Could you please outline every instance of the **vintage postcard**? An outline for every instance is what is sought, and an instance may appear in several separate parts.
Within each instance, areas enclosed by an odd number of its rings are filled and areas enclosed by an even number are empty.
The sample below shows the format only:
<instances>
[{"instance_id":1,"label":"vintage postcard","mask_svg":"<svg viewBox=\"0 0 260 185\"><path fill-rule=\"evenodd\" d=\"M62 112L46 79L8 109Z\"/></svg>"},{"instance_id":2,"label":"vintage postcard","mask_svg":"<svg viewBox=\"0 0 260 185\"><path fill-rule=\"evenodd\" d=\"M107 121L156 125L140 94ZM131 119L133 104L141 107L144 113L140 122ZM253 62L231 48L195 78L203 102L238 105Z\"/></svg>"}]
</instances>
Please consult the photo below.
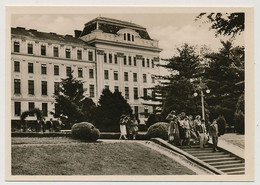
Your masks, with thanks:
<instances>
[{"instance_id":1,"label":"vintage postcard","mask_svg":"<svg viewBox=\"0 0 260 185\"><path fill-rule=\"evenodd\" d=\"M131 6L98 7L82 6L7 6L6 11L6 158L6 181L254 181L254 45L254 9L250 7L177 7Z\"/></svg>"}]
</instances>

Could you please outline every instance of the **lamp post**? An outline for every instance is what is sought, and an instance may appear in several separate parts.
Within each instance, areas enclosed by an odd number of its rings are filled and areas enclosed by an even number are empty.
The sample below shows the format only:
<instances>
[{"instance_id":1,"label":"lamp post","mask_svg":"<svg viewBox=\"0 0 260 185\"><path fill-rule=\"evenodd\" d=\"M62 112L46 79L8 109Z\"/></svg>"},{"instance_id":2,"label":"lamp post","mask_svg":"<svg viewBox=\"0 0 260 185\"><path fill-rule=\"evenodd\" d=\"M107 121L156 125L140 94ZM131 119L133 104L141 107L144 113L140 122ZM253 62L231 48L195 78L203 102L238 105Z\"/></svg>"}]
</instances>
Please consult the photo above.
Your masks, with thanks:
<instances>
[{"instance_id":1,"label":"lamp post","mask_svg":"<svg viewBox=\"0 0 260 185\"><path fill-rule=\"evenodd\" d=\"M200 78L200 83L198 84L197 89L200 93L201 99L202 115L202 119L206 120L205 119L205 111L204 100L204 96L205 96L203 91L206 90L205 92L208 94L210 93L210 91L204 83L203 84ZM198 94L196 91L194 94L195 97L199 95Z\"/></svg>"}]
</instances>

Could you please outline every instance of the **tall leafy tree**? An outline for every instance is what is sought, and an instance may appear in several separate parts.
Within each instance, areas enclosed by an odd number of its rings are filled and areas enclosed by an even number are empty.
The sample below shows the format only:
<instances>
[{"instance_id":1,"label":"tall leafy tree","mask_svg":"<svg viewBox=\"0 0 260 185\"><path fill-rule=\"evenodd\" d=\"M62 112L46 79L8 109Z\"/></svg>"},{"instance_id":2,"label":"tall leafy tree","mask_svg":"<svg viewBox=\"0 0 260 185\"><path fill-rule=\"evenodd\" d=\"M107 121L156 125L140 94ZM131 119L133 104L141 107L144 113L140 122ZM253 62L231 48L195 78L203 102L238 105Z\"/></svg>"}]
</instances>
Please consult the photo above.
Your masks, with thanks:
<instances>
[{"instance_id":1,"label":"tall leafy tree","mask_svg":"<svg viewBox=\"0 0 260 185\"><path fill-rule=\"evenodd\" d=\"M130 106L121 94L121 92L117 91L116 90L113 94L109 89L104 89L99 99L97 108L95 111L94 125L102 131L119 131L119 121L122 114L132 114L132 110Z\"/></svg>"},{"instance_id":2,"label":"tall leafy tree","mask_svg":"<svg viewBox=\"0 0 260 185\"><path fill-rule=\"evenodd\" d=\"M86 121L92 122L93 118L93 113L96 106L92 99L89 98L85 96L86 89L83 88L83 82L73 77L72 73L67 77L69 78L64 79L60 82L59 93L60 94L54 95L55 101L55 111L51 113L55 116L53 117L58 117L62 119L65 123L68 123L72 125L75 123L79 122Z\"/></svg>"},{"instance_id":3,"label":"tall leafy tree","mask_svg":"<svg viewBox=\"0 0 260 185\"><path fill-rule=\"evenodd\" d=\"M205 69L204 77L208 86L211 90L210 95L206 97L208 105L210 110L211 116L215 118L220 115L224 116L229 124L233 124L233 119L234 113L236 109L236 105L239 98L244 92L244 48L238 46L234 48L230 41L222 42L222 48L217 52L210 53L206 56L209 60L208 66Z\"/></svg>"},{"instance_id":4,"label":"tall leafy tree","mask_svg":"<svg viewBox=\"0 0 260 185\"><path fill-rule=\"evenodd\" d=\"M238 33L239 34L244 31L245 27L245 13L241 12L235 12L233 13L201 13L197 16L195 20L204 19L206 19L206 22L210 22L211 23L211 27L209 28L216 30L216 36L223 35L235 37Z\"/></svg>"}]
</instances>

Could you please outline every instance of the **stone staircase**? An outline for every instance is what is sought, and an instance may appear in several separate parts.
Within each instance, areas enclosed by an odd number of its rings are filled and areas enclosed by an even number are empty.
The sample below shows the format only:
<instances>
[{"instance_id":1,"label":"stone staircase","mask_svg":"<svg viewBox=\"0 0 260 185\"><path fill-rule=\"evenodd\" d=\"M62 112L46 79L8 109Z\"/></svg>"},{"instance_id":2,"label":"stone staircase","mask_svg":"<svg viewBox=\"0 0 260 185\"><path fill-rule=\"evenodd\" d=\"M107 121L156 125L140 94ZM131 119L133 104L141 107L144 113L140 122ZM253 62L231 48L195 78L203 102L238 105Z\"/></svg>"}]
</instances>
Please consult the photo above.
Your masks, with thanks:
<instances>
[{"instance_id":1,"label":"stone staircase","mask_svg":"<svg viewBox=\"0 0 260 185\"><path fill-rule=\"evenodd\" d=\"M192 145L191 147L187 146L180 146L179 148L193 156L208 164L217 169L223 172L228 175L241 175L245 174L245 165L244 160L240 158L225 150L219 149L219 151L215 152L213 150L209 145L206 145L206 147L202 149L197 145Z\"/></svg>"}]
</instances>

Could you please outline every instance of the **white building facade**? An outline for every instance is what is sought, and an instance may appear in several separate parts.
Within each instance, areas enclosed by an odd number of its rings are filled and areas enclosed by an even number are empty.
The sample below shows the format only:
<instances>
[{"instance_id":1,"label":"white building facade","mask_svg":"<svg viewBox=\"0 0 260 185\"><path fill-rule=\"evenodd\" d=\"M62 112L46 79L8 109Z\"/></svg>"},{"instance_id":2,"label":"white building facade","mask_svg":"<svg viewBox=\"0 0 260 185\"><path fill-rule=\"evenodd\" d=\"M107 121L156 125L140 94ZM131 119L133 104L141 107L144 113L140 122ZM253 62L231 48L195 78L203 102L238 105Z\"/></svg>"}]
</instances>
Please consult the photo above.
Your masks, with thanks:
<instances>
[{"instance_id":1,"label":"white building facade","mask_svg":"<svg viewBox=\"0 0 260 185\"><path fill-rule=\"evenodd\" d=\"M145 28L141 26L131 23L102 17L99 17L87 23L82 31L75 30L75 36L67 35L63 36L52 32L48 33L40 32L36 30L27 30L24 28L12 28L11 35L12 48L11 50L12 76L11 96L12 108L12 120L18 120L22 112L34 108L39 108L49 120L52 116L49 111L54 111L54 95L61 79L66 78L71 71L74 71L73 76L85 82L84 86L87 90L86 96L90 96L96 104L104 88L108 88L112 91L119 90L131 106L134 113L138 115L140 120L144 121L149 113L154 112L154 106L146 106L154 103L139 97L147 97L152 93L150 88L154 87L156 83L155 76L159 74L159 70L156 64L159 60L159 55L161 50L158 46L158 41L151 39Z\"/></svg>"}]
</instances>

